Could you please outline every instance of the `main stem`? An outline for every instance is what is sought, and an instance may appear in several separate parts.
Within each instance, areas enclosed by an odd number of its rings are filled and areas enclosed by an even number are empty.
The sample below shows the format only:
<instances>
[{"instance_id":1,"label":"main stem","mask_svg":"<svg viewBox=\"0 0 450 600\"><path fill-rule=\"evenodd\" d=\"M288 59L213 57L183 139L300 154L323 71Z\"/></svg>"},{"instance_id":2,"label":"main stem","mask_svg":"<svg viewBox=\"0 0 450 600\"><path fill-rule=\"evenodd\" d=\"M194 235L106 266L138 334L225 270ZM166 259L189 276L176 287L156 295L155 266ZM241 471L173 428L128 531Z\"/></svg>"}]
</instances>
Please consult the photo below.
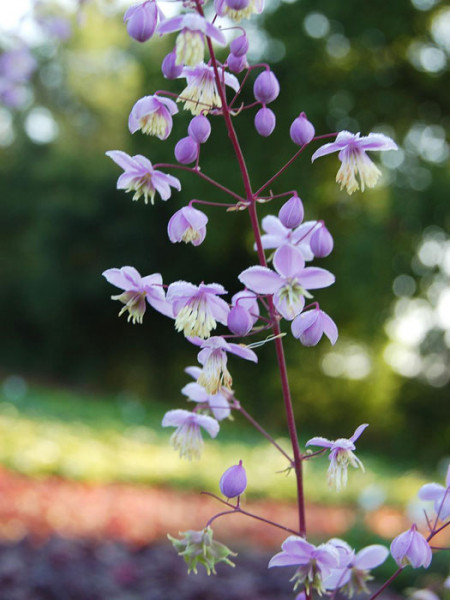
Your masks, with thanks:
<instances>
[{"instance_id":1,"label":"main stem","mask_svg":"<svg viewBox=\"0 0 450 600\"><path fill-rule=\"evenodd\" d=\"M216 82L222 105L222 111L230 140L236 156L243 181L246 198L250 204L248 208L252 227L255 239L260 265L267 266L261 238L256 208L256 197L252 190L250 179L244 157L235 131L232 123L230 113L211 41L208 37L207 42L212 64L214 70ZM275 340L276 353L281 381L283 398L286 412L288 428L292 446L294 459L294 468L296 476L299 525L299 530L302 536L306 536L305 502L304 498L302 462L297 433L288 379L286 363L282 339L278 336ZM277 316L271 296L268 300L270 317L273 323L273 332L276 337L281 333ZM203 12L200 3L196 1L198 11L203 17Z\"/></svg>"}]
</instances>

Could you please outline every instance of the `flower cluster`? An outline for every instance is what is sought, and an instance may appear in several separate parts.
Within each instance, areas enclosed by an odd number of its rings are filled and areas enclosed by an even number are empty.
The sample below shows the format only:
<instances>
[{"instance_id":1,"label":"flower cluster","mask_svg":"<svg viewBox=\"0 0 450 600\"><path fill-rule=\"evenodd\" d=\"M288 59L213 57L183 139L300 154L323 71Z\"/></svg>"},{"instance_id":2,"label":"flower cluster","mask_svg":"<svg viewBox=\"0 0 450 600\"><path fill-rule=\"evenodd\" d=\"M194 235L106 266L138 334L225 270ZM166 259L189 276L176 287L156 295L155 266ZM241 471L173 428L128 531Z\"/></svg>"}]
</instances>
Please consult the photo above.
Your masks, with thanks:
<instances>
[{"instance_id":1,"label":"flower cluster","mask_svg":"<svg viewBox=\"0 0 450 600\"><path fill-rule=\"evenodd\" d=\"M289 136L296 149L292 158L254 192L233 121L239 114L251 114L257 134L265 138L275 131L277 102L281 92L280 82L268 64L249 65L249 40L243 26L229 27L229 19L239 22L263 11L264 0L214 0L214 19L205 17L202 0L183 2L184 13L166 19L156 0L146 0L126 10L124 18L129 35L142 44L155 35L175 35L172 48L161 64L163 76L179 86L177 92L154 91L135 101L128 118L129 133L141 133L168 142L180 128L175 122L186 111L190 113L186 133L172 144L175 162L159 164L142 155L131 156L118 149L106 153L123 171L117 182L117 188L133 192L133 201L142 197L153 205L157 192L164 202L181 189L181 180L165 171L201 178L229 197L230 203L217 202L215 197L183 199L167 222L169 242L199 245L205 242L214 215L205 213L211 205L226 212L249 212L257 258L237 274L236 287L230 294L215 276L213 282L177 280L164 285L160 272L142 277L134 267L112 268L103 273L107 281L122 291L111 297L122 304L119 316L127 312L129 321L142 324L148 306L167 317L197 353L197 364L185 369L191 379L180 391L194 409L177 409L166 412L161 426L176 428L169 439L182 458L199 458L203 445L202 431L214 439L235 411L249 420L282 454L297 477L298 490L302 488L301 463L329 450L328 483L339 491L347 484L348 466L365 470L361 461L355 454L355 443L368 425L359 425L350 438L329 439L316 435L305 444L321 448L301 454L293 415L282 338L288 332L305 347L316 346L324 335L334 345L338 339L338 328L314 296L335 283L335 274L314 262L329 256L335 247L333 238L324 220L305 220L305 206L297 190L274 193L277 178L302 154L310 153L311 162L336 151L341 164L335 181L349 193L374 187L381 174L366 152L396 150L396 144L384 134L374 133L364 136L346 131L317 136L315 126L301 110L290 125ZM372 569L383 563L389 554L386 547L374 544L357 552L343 540L335 538L317 546L307 540L303 494L299 492L299 530L294 530L257 516L259 520L291 532L279 552L270 561L268 567L294 566L294 589L301 588L297 598L311 597L312 592L336 594L339 590L350 596L366 590ZM254 349L269 342L275 344L292 445L293 459L243 408L235 396L229 363L237 357L252 363L259 362ZM169 538L192 572L200 563L211 574L219 561L231 565L232 551L214 539L210 525L216 518L237 512L255 516L241 508L241 496L247 488L247 475L241 460L225 470L218 484L223 497L214 496L229 509L212 517L202 531L184 531L181 539ZM215 123L222 118L232 144L243 183L244 195L211 178L202 170L201 161L215 134ZM427 539L413 526L393 540L390 553L399 566L427 567L431 561L430 541L438 528L429 524L430 533ZM450 517L449 474L445 487L435 483L424 485L418 496L435 503L436 523ZM258 204L274 203L277 210L258 221ZM322 138L334 139L311 152L309 147ZM250 84L253 95L249 104L242 90ZM227 47L220 61L215 54L214 46ZM224 23L231 32L229 42L222 29Z\"/></svg>"}]
</instances>

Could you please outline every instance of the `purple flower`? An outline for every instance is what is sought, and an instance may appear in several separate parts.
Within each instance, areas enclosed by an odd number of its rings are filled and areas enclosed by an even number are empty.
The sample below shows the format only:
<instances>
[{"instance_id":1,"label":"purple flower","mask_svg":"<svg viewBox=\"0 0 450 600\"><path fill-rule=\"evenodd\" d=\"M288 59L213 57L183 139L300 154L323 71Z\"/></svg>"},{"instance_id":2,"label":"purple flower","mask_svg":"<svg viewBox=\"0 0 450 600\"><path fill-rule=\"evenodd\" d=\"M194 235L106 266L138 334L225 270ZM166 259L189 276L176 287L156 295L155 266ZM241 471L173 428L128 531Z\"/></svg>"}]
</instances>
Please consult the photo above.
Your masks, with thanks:
<instances>
[{"instance_id":1,"label":"purple flower","mask_svg":"<svg viewBox=\"0 0 450 600\"><path fill-rule=\"evenodd\" d=\"M311 236L310 241L310 245L311 249L315 256L320 258L328 256L331 252L333 250L334 242L332 237L328 230L322 222L314 231Z\"/></svg>"},{"instance_id":2,"label":"purple flower","mask_svg":"<svg viewBox=\"0 0 450 600\"><path fill-rule=\"evenodd\" d=\"M434 508L437 515L439 515L440 520L443 521L450 517L450 464L447 470L445 487L436 483L424 484L419 491L418 495L420 499L434 501Z\"/></svg>"},{"instance_id":3,"label":"purple flower","mask_svg":"<svg viewBox=\"0 0 450 600\"><path fill-rule=\"evenodd\" d=\"M418 532L415 523L409 530L399 535L392 541L390 549L391 554L399 567L405 566L409 564L414 568L422 567L428 568L432 559L432 551L428 542L421 533Z\"/></svg>"},{"instance_id":4,"label":"purple flower","mask_svg":"<svg viewBox=\"0 0 450 600\"><path fill-rule=\"evenodd\" d=\"M185 65L194 66L203 61L204 53L204 37L206 36L214 40L223 47L226 43L226 39L224 35L218 28L211 24L202 16L196 13L188 13L167 19L160 24L158 31L161 35L177 31L181 31L176 40L176 65Z\"/></svg>"},{"instance_id":5,"label":"purple flower","mask_svg":"<svg viewBox=\"0 0 450 600\"><path fill-rule=\"evenodd\" d=\"M170 438L170 442L176 451L178 450L181 458L185 457L189 460L200 457L203 446L203 439L201 433L200 427L206 430L212 438L216 437L220 428L219 423L211 417L191 412L181 409L175 409L167 412L164 416L162 422L163 427L173 426L177 428Z\"/></svg>"},{"instance_id":6,"label":"purple flower","mask_svg":"<svg viewBox=\"0 0 450 600\"><path fill-rule=\"evenodd\" d=\"M315 129L311 122L307 119L306 115L303 111L293 122L290 128L290 136L293 142L298 145L302 146L309 143L314 137L315 133Z\"/></svg>"},{"instance_id":7,"label":"purple flower","mask_svg":"<svg viewBox=\"0 0 450 600\"><path fill-rule=\"evenodd\" d=\"M232 298L232 306L239 306L245 309L248 313L252 321L252 325L255 324L259 317L260 313L257 295L252 292L248 290L243 290L236 293Z\"/></svg>"},{"instance_id":8,"label":"purple flower","mask_svg":"<svg viewBox=\"0 0 450 600\"><path fill-rule=\"evenodd\" d=\"M196 382L204 387L210 394L215 394L223 387L230 389L233 381L227 367L227 351L245 359L256 363L258 361L257 356L253 351L244 345L231 343L219 336L213 336L201 343L201 349L197 357L203 368ZM197 344L197 340L190 340Z\"/></svg>"},{"instance_id":9,"label":"purple flower","mask_svg":"<svg viewBox=\"0 0 450 600\"><path fill-rule=\"evenodd\" d=\"M141 155L130 156L124 152L116 150L105 153L125 171L119 178L117 182L117 189L125 189L127 192L134 191L133 200L137 200L143 195L146 205L150 196L150 201L153 205L156 191L160 194L162 200L167 200L171 195L170 185L179 191L181 187L180 181L175 177L154 169L150 161L145 157Z\"/></svg>"},{"instance_id":10,"label":"purple flower","mask_svg":"<svg viewBox=\"0 0 450 600\"><path fill-rule=\"evenodd\" d=\"M180 242L191 243L195 246L199 245L204 241L206 234L206 225L208 221L208 217L202 212L190 206L185 206L176 212L169 221L168 226L168 234L169 238L172 243Z\"/></svg>"},{"instance_id":11,"label":"purple flower","mask_svg":"<svg viewBox=\"0 0 450 600\"><path fill-rule=\"evenodd\" d=\"M249 67L246 55L240 56L235 55L232 53L230 53L227 58L227 65L230 71L234 73L240 73L245 69Z\"/></svg>"},{"instance_id":12,"label":"purple flower","mask_svg":"<svg viewBox=\"0 0 450 600\"><path fill-rule=\"evenodd\" d=\"M305 261L301 252L293 246L283 245L274 254L273 262L276 272L266 267L256 266L248 268L239 275L239 280L247 287L257 293L268 294L273 294L274 304L280 314L287 320L293 320L303 309L306 296L310 297L307 290L327 287L335 281L334 275L324 269L312 267L305 267Z\"/></svg>"},{"instance_id":13,"label":"purple flower","mask_svg":"<svg viewBox=\"0 0 450 600\"><path fill-rule=\"evenodd\" d=\"M285 540L282 545L282 552L278 553L270 560L268 567L281 566L299 566L291 581L295 581L294 590L303 583L308 593L313 589L317 590L320 595L323 591L323 580L327 578L331 573L332 569L337 567L339 563L339 555L337 549L330 544L322 544L317 547L298 536L292 535Z\"/></svg>"},{"instance_id":14,"label":"purple flower","mask_svg":"<svg viewBox=\"0 0 450 600\"><path fill-rule=\"evenodd\" d=\"M158 19L162 17L162 14L157 5L156 1L152 0L148 0L140 4L130 7L125 13L124 20L127 24L127 29L129 36L140 42L145 42L153 36L157 25Z\"/></svg>"},{"instance_id":15,"label":"purple flower","mask_svg":"<svg viewBox=\"0 0 450 600\"><path fill-rule=\"evenodd\" d=\"M209 394L205 388L196 382L190 382L181 389L182 393L187 396L190 400L198 403L210 409L214 417L219 421L229 417L230 413L230 409L228 400L224 394L220 392L213 394ZM201 369L197 368L199 372L197 376L201 374Z\"/></svg>"},{"instance_id":16,"label":"purple flower","mask_svg":"<svg viewBox=\"0 0 450 600\"><path fill-rule=\"evenodd\" d=\"M181 93L177 101L185 101L184 108L191 111L195 115L208 112L215 108L221 108L222 104L216 84L213 67L201 63L193 67L184 67L182 76L186 78L188 85ZM225 85L230 86L236 93L239 89L239 82L237 78L229 73L224 72L223 77Z\"/></svg>"},{"instance_id":17,"label":"purple flower","mask_svg":"<svg viewBox=\"0 0 450 600\"><path fill-rule=\"evenodd\" d=\"M234 295L232 299L232 307L228 315L227 324L231 332L240 336L245 336L252 328L259 316L259 307L256 295L248 290L244 290Z\"/></svg>"},{"instance_id":18,"label":"purple flower","mask_svg":"<svg viewBox=\"0 0 450 600\"><path fill-rule=\"evenodd\" d=\"M194 117L190 122L188 128L188 132L189 136L199 144L204 143L208 140L211 132L211 126L209 120L203 115L201 114Z\"/></svg>"},{"instance_id":19,"label":"purple flower","mask_svg":"<svg viewBox=\"0 0 450 600\"><path fill-rule=\"evenodd\" d=\"M228 315L227 321L227 325L231 332L235 334L240 336L244 336L248 334L251 329L253 324L252 319L249 313L244 307L238 305L232 307Z\"/></svg>"},{"instance_id":20,"label":"purple flower","mask_svg":"<svg viewBox=\"0 0 450 600\"><path fill-rule=\"evenodd\" d=\"M176 55L175 51L173 51L166 55L162 62L161 69L163 74L165 78L170 79L168 80L176 79L181 76L183 69L183 65L176 65Z\"/></svg>"},{"instance_id":21,"label":"purple flower","mask_svg":"<svg viewBox=\"0 0 450 600\"><path fill-rule=\"evenodd\" d=\"M230 51L234 56L240 57L244 56L248 52L249 46L248 39L245 33L237 37L230 42Z\"/></svg>"},{"instance_id":22,"label":"purple flower","mask_svg":"<svg viewBox=\"0 0 450 600\"><path fill-rule=\"evenodd\" d=\"M293 246L300 250L305 260L311 260L315 257L310 248L310 239L317 225L317 221L309 221L302 223L299 227L292 229L284 226L280 219L271 214L262 219L262 228L266 233L261 236L263 248L267 249L278 248L286 244Z\"/></svg>"},{"instance_id":23,"label":"purple flower","mask_svg":"<svg viewBox=\"0 0 450 600\"><path fill-rule=\"evenodd\" d=\"M317 150L312 157L312 161L320 157L334 152L339 151L339 159L342 164L338 172L336 180L341 186L341 190L345 187L349 195L350 195L360 187L363 192L366 186L370 188L374 187L381 173L375 165L367 155L365 151L378 150L376 151L397 150L397 146L393 140L383 134L371 133L367 136L360 137L360 133L354 134L347 131L343 131L338 134L335 142L326 144ZM356 175L359 176L360 183L359 184Z\"/></svg>"},{"instance_id":24,"label":"purple flower","mask_svg":"<svg viewBox=\"0 0 450 600\"><path fill-rule=\"evenodd\" d=\"M315 309L303 312L296 316L292 322L291 329L293 336L301 341L304 346L315 346L320 340L324 332L333 346L336 342L338 337L338 331L335 323L325 312L318 308Z\"/></svg>"},{"instance_id":25,"label":"purple flower","mask_svg":"<svg viewBox=\"0 0 450 600\"><path fill-rule=\"evenodd\" d=\"M186 337L208 338L211 331L216 328L218 321L226 326L229 309L228 304L218 296L227 293L223 286L215 283L197 286L184 281L179 281L169 285L167 292L167 300L172 303L175 317L175 327L178 332L183 331Z\"/></svg>"},{"instance_id":26,"label":"purple flower","mask_svg":"<svg viewBox=\"0 0 450 600\"><path fill-rule=\"evenodd\" d=\"M172 115L178 113L178 109L175 102L167 98L152 95L143 97L136 102L131 111L129 116L128 125L129 129L132 134L140 129L143 133L155 136L164 141L169 135L172 129Z\"/></svg>"},{"instance_id":27,"label":"purple flower","mask_svg":"<svg viewBox=\"0 0 450 600\"><path fill-rule=\"evenodd\" d=\"M264 104L270 103L278 97L280 90L280 86L276 77L272 71L266 70L259 74L254 83L253 92L256 100Z\"/></svg>"},{"instance_id":28,"label":"purple flower","mask_svg":"<svg viewBox=\"0 0 450 600\"><path fill-rule=\"evenodd\" d=\"M174 153L177 161L182 164L189 164L193 162L198 158L199 152L199 144L189 136L186 136L178 141L175 147Z\"/></svg>"},{"instance_id":29,"label":"purple flower","mask_svg":"<svg viewBox=\"0 0 450 600\"><path fill-rule=\"evenodd\" d=\"M272 110L268 108L264 107L259 109L255 116L254 122L255 128L260 135L264 137L270 136L274 129L276 125L276 117Z\"/></svg>"},{"instance_id":30,"label":"purple flower","mask_svg":"<svg viewBox=\"0 0 450 600\"><path fill-rule=\"evenodd\" d=\"M340 558L338 568L332 570L330 575L323 581L323 587L327 590L333 590L345 587L348 596L352 597L355 592L368 592L366 585L367 581L371 580L370 570L382 564L386 559L389 554L388 549L381 545L371 545L364 548L355 554L351 547L343 540L332 538L328 543L332 545L338 550Z\"/></svg>"},{"instance_id":31,"label":"purple flower","mask_svg":"<svg viewBox=\"0 0 450 600\"><path fill-rule=\"evenodd\" d=\"M243 19L248 18L253 14L260 14L264 8L264 0L215 0L214 7L219 16L227 16L237 22Z\"/></svg>"},{"instance_id":32,"label":"purple flower","mask_svg":"<svg viewBox=\"0 0 450 600\"><path fill-rule=\"evenodd\" d=\"M231 466L223 474L220 480L219 486L223 495L229 499L240 496L245 490L247 486L247 479L246 472L242 464L242 460L240 460L239 464Z\"/></svg>"},{"instance_id":33,"label":"purple flower","mask_svg":"<svg viewBox=\"0 0 450 600\"><path fill-rule=\"evenodd\" d=\"M312 437L306 444L306 446L314 445L330 449L329 459L330 463L328 471L328 482L330 486L335 485L338 491L347 484L347 474L348 464L355 468L359 467L364 471L363 463L357 458L353 452L355 449L355 442L366 428L369 424L362 424L357 428L352 436L348 439L342 438L332 441L322 437Z\"/></svg>"},{"instance_id":34,"label":"purple flower","mask_svg":"<svg viewBox=\"0 0 450 600\"><path fill-rule=\"evenodd\" d=\"M292 229L299 226L303 219L304 215L304 210L302 202L300 198L296 194L283 204L278 214L279 219L284 226L289 229Z\"/></svg>"},{"instance_id":35,"label":"purple flower","mask_svg":"<svg viewBox=\"0 0 450 600\"><path fill-rule=\"evenodd\" d=\"M118 300L125 305L119 313L119 317L128 310L128 321L135 323L142 323L144 314L146 310L146 301L154 308L158 311L167 316L173 317L172 306L166 302L161 275L157 273L148 276L142 277L134 267L126 266L119 269L117 268L108 269L102 274L108 282L123 290L122 294L110 297L114 300Z\"/></svg>"}]
</instances>

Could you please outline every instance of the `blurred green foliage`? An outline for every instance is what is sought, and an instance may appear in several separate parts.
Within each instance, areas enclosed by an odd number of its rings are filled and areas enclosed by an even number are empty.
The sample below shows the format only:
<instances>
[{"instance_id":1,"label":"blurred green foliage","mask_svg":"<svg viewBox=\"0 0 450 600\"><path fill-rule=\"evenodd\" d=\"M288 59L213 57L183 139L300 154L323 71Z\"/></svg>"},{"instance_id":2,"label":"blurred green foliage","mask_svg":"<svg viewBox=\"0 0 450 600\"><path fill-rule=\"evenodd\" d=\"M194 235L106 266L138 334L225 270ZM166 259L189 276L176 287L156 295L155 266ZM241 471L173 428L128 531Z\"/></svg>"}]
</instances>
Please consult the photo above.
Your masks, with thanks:
<instances>
[{"instance_id":1,"label":"blurred green foliage","mask_svg":"<svg viewBox=\"0 0 450 600\"><path fill-rule=\"evenodd\" d=\"M211 207L207 239L200 248L171 246L165 231L169 216L192 198L223 199L222 195L191 175L177 173L184 187L167 202L148 207L114 188L120 171L103 153L111 149L144 154L154 162L172 161L175 142L184 135L190 117L182 111L174 120L172 136L165 143L127 131L127 116L135 100L160 88L180 92L180 82L164 82L159 67L173 40L166 37L140 46L127 37L120 15L106 17L92 8L65 49L44 45L35 50L41 65L35 79L35 103L14 117L15 142L0 149L0 177L3 271L8 290L0 296L3 338L1 363L4 373L17 372L43 381L57 380L90 389L132 393L144 400L163 397L168 408L184 402L178 389L187 381L182 368L195 362L196 351L178 335L168 320L149 310L141 327L116 318L120 306L108 298L116 291L100 277L104 269L132 264L144 275L160 271L165 281L221 282L231 293L238 291L237 272L255 262L246 212L221 216ZM371 367L363 377L325 375L324 361L332 358L327 340L308 350L287 335L286 344L291 383L300 429L331 437L348 436L360 422L372 423L366 434L371 447L416 463L434 462L448 450L449 430L448 384L430 385L426 378L400 376L385 363L384 354L388 340L385 328L396 300L391 283L400 275L406 274L416 283L416 297L423 295L434 271L413 270L412 262L424 231L431 226L449 230L448 185L448 144L435 154L413 133L428 128L437 138L449 128L450 85L445 85L446 72L426 62L422 48L435 47L433 24L444 9L439 4L401 1L384 6L347 2L301 0L293 3L273 3L258 22L265 31L250 41L257 58L272 63L283 92L273 105L278 127L267 141L254 134L252 111L246 111L235 120L255 188L296 151L288 135L290 122L303 110L314 123L318 134L343 129L363 132L385 130L403 147L403 158L397 166L384 166L384 186L348 197L333 181L339 164L335 156L310 165L310 149L273 187L273 193L296 188L304 201L307 219L324 218L335 239L335 252L320 265L336 273L337 284L319 294L322 307L337 321L341 335L335 352L367 356ZM284 421L273 347L269 344L260 349L258 367L230 359L237 397L264 423L282 432ZM221 119L213 119L213 134L202 154L203 171L239 192L242 187ZM25 132L33 106L47 106L58 125L59 135L50 144L35 143ZM426 339L428 353L448 363L448 348L441 328ZM279 208L261 205L261 216ZM251 101L251 79L244 96Z\"/></svg>"}]
</instances>

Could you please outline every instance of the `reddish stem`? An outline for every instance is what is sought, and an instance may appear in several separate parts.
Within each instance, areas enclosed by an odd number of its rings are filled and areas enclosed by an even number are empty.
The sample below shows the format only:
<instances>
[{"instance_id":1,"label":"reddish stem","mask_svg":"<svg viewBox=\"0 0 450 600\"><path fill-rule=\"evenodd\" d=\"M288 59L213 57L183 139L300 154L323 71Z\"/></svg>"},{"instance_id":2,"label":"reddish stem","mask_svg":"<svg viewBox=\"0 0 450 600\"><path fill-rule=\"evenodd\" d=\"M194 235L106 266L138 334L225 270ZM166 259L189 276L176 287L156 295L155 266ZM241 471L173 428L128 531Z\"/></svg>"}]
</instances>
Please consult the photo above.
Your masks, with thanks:
<instances>
[{"instance_id":1,"label":"reddish stem","mask_svg":"<svg viewBox=\"0 0 450 600\"><path fill-rule=\"evenodd\" d=\"M309 144L304 144L291 158L288 162L275 173L267 182L260 187L256 193L259 197L260 192L267 188L270 184L274 181L292 164ZM310 143L318 140L336 136L336 132L331 134L324 134L313 138Z\"/></svg>"},{"instance_id":2,"label":"reddish stem","mask_svg":"<svg viewBox=\"0 0 450 600\"><path fill-rule=\"evenodd\" d=\"M278 449L283 456L288 460L291 466L294 464L292 459L270 435L241 405L236 399L234 408L238 411L271 443L274 447Z\"/></svg>"},{"instance_id":3,"label":"reddish stem","mask_svg":"<svg viewBox=\"0 0 450 600\"><path fill-rule=\"evenodd\" d=\"M399 567L391 576L374 594L370 596L369 600L373 600L381 594L390 584L393 581L398 577L403 570L404 567Z\"/></svg>"},{"instance_id":4,"label":"reddish stem","mask_svg":"<svg viewBox=\"0 0 450 600\"><path fill-rule=\"evenodd\" d=\"M188 167L171 163L158 163L152 166L155 168L173 168L187 171L196 174L203 179L212 185L223 191L229 195L235 198L238 202L245 203L245 199L234 192L203 173L199 168Z\"/></svg>"},{"instance_id":5,"label":"reddish stem","mask_svg":"<svg viewBox=\"0 0 450 600\"><path fill-rule=\"evenodd\" d=\"M275 522L265 518L259 516L242 509L239 503L240 498L238 496L237 504L235 505L232 504L223 500L214 494L209 492L201 492L201 493L212 497L218 500L233 509L229 511L224 511L213 516L208 522L206 526L207 528L215 519L228 514L232 514L239 513L270 525L283 530L287 532L298 536L299 532Z\"/></svg>"},{"instance_id":6,"label":"reddish stem","mask_svg":"<svg viewBox=\"0 0 450 600\"><path fill-rule=\"evenodd\" d=\"M221 99L222 111L229 137L235 153L241 174L247 199L251 204L248 208L257 249L260 265L267 266L261 238L256 208L256 196L253 192L247 167L237 136L232 123L224 89L219 72L217 63L210 38L207 37L207 43L215 76L217 88ZM304 497L303 484L302 462L288 380L287 369L283 345L281 338L277 337L275 341L276 352L281 381L283 398L287 417L287 423L293 451L297 488L299 527L300 534L304 537L306 536L305 501ZM281 332L273 303L272 297L268 297L269 313L274 322L273 331L275 336L279 336ZM197 10L203 17L203 11L198 0L196 0Z\"/></svg>"}]
</instances>

